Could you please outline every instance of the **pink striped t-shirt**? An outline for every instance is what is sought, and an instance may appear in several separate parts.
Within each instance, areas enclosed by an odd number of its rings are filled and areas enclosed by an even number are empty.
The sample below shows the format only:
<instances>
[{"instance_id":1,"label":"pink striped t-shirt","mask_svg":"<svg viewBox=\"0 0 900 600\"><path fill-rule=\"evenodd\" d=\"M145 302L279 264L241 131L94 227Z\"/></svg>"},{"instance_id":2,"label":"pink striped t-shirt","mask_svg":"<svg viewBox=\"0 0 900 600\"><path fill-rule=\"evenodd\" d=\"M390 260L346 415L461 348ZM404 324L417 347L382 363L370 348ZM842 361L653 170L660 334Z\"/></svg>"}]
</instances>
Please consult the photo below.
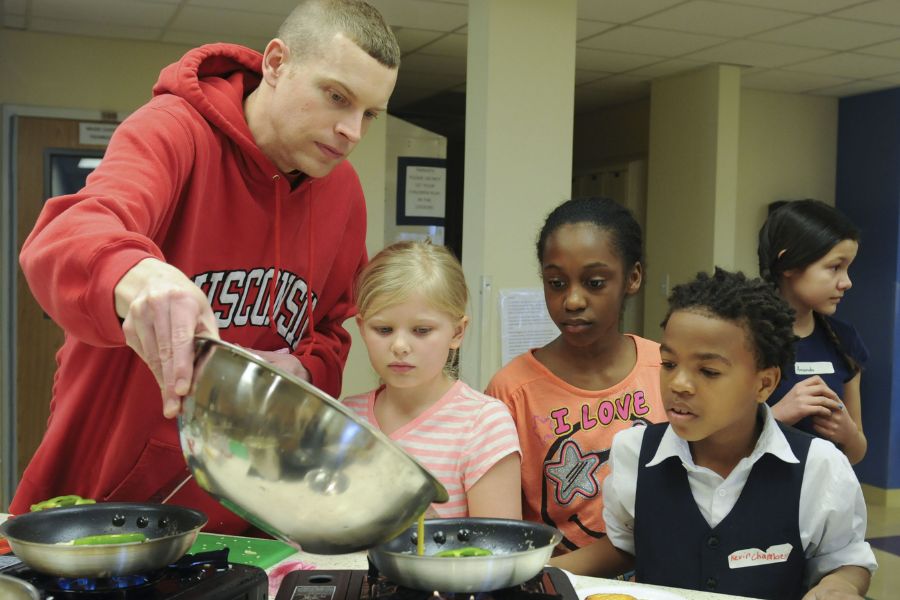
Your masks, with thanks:
<instances>
[{"instance_id":1,"label":"pink striped t-shirt","mask_svg":"<svg viewBox=\"0 0 900 600\"><path fill-rule=\"evenodd\" d=\"M441 518L467 517L468 513L466 492L501 459L512 453L520 453L518 437L514 423L507 407L500 401L477 391L458 380L444 396L415 419L393 432L389 437L427 469L445 486L449 494L449 502L440 504L431 505ZM374 412L375 400L382 387L365 394L345 398L342 402L371 424L379 428Z\"/></svg>"}]
</instances>

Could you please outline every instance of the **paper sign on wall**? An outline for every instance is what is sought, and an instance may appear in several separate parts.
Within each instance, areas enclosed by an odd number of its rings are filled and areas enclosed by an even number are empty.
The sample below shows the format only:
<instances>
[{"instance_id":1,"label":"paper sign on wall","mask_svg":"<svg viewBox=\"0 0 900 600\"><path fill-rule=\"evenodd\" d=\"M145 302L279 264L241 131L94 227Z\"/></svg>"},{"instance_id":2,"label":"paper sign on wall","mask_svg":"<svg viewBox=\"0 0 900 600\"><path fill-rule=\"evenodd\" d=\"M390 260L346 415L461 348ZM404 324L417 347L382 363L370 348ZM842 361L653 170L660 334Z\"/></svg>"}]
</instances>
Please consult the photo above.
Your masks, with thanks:
<instances>
[{"instance_id":1,"label":"paper sign on wall","mask_svg":"<svg viewBox=\"0 0 900 600\"><path fill-rule=\"evenodd\" d=\"M413 217L425 217L444 218L445 208L446 171L444 167L409 165L406 171L406 215Z\"/></svg>"},{"instance_id":2,"label":"paper sign on wall","mask_svg":"<svg viewBox=\"0 0 900 600\"><path fill-rule=\"evenodd\" d=\"M517 356L533 348L541 347L557 337L559 331L547 312L543 291L539 288L533 288L500 290L499 295L501 338L501 358L503 366Z\"/></svg>"},{"instance_id":3,"label":"paper sign on wall","mask_svg":"<svg viewBox=\"0 0 900 600\"><path fill-rule=\"evenodd\" d=\"M411 157L398 157L397 225L444 225L446 206L447 170L445 159Z\"/></svg>"},{"instance_id":4,"label":"paper sign on wall","mask_svg":"<svg viewBox=\"0 0 900 600\"><path fill-rule=\"evenodd\" d=\"M114 123L79 122L79 144L92 145L108 145L110 139L118 124Z\"/></svg>"}]
</instances>

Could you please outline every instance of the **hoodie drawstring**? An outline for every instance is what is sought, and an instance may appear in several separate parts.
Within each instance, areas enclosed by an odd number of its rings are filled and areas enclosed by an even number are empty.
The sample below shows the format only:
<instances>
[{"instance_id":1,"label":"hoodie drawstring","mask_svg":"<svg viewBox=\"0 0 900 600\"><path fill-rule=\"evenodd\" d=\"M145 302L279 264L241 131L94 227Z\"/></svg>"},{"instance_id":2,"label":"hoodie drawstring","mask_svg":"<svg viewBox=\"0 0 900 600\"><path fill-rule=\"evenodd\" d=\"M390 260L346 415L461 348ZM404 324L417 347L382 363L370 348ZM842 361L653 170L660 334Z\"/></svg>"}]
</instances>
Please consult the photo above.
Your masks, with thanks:
<instances>
[{"instance_id":1,"label":"hoodie drawstring","mask_svg":"<svg viewBox=\"0 0 900 600\"><path fill-rule=\"evenodd\" d=\"M276 283L280 276L281 225L281 216L282 194L281 187L279 183L281 176L276 174L272 177L275 184L275 221L274 225L275 231L275 249L274 270L272 278L270 281L270 326L277 336L277 325L275 319L275 307L277 300L276 294L277 288Z\"/></svg>"},{"instance_id":2,"label":"hoodie drawstring","mask_svg":"<svg viewBox=\"0 0 900 600\"><path fill-rule=\"evenodd\" d=\"M315 329L313 294L313 274L314 259L312 195L311 190L314 181L310 180L306 183L306 188L308 257L308 266L306 275L307 283L307 330L310 340L303 352L304 356L311 355L316 336ZM282 189L279 183L282 176L275 174L272 179L275 184L275 207L276 211L274 228L275 246L274 273L269 285L270 300L269 309L270 326L277 335L277 327L275 319L275 306L277 302L277 282L281 273L281 224L282 202Z\"/></svg>"},{"instance_id":3,"label":"hoodie drawstring","mask_svg":"<svg viewBox=\"0 0 900 600\"><path fill-rule=\"evenodd\" d=\"M307 206L308 228L308 253L307 292L307 304L308 320L307 324L310 340L304 352L304 355L310 355L314 344L316 336L315 329L313 293L313 271L315 263L313 254L314 250L313 235L314 230L312 204L312 194L313 180L309 180L307 187L306 202Z\"/></svg>"}]
</instances>

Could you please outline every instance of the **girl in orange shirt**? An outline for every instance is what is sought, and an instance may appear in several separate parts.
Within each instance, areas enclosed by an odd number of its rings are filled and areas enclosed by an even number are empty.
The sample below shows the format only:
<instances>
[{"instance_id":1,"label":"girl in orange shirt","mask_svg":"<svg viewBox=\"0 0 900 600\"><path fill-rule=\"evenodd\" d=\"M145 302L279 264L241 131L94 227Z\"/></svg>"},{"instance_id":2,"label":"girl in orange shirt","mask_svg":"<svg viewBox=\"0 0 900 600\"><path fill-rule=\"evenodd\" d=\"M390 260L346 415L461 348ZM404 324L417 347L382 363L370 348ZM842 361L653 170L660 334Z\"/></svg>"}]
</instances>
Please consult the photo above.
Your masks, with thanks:
<instances>
[{"instance_id":1,"label":"girl in orange shirt","mask_svg":"<svg viewBox=\"0 0 900 600\"><path fill-rule=\"evenodd\" d=\"M658 343L619 330L625 300L639 291L643 276L641 228L627 209L607 198L582 198L566 201L550 213L538 237L537 252L547 309L561 334L547 345L519 355L494 376L485 393L502 400L509 407L517 426L522 455L523 518L555 526L565 534L559 551L573 550L604 536L601 489L614 433L630 427L665 420L660 394L660 359Z\"/></svg>"}]
</instances>

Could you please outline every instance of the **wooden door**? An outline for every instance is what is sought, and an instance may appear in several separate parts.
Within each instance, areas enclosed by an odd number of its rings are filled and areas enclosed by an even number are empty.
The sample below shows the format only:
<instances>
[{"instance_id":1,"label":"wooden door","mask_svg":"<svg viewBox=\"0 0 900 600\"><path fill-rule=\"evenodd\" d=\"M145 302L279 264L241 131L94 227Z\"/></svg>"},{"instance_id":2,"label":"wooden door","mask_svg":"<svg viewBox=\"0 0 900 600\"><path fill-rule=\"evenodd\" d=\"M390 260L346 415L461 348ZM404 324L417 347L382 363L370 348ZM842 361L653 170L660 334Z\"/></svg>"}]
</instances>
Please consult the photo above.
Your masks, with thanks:
<instances>
[{"instance_id":1,"label":"wooden door","mask_svg":"<svg viewBox=\"0 0 900 600\"><path fill-rule=\"evenodd\" d=\"M48 417L55 367L55 354L62 344L64 337L62 331L44 312L33 298L22 272L18 267L16 283L17 306L16 311L16 408L15 423L17 459L16 466L16 481L20 478L44 434ZM17 117L15 122L16 134L16 243L17 255L32 228L49 193L46 189L48 150L57 149L102 151L104 146L79 144L79 121L74 120L33 117Z\"/></svg>"}]
</instances>

